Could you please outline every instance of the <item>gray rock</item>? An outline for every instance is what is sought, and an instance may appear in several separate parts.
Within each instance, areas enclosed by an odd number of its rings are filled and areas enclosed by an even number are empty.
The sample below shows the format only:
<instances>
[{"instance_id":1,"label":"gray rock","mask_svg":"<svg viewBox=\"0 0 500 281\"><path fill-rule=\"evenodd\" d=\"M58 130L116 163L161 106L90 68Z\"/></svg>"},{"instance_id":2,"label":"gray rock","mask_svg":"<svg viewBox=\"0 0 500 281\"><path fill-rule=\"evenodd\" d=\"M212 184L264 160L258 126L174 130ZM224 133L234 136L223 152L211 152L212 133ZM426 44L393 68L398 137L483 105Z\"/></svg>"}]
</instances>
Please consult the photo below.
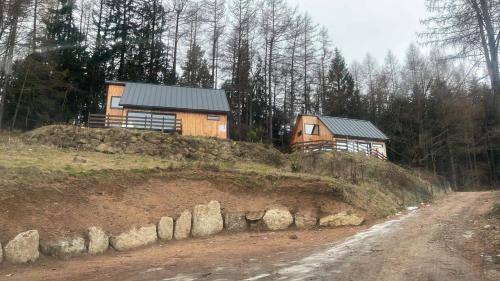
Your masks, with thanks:
<instances>
[{"instance_id":1,"label":"gray rock","mask_svg":"<svg viewBox=\"0 0 500 281\"><path fill-rule=\"evenodd\" d=\"M224 225L226 230L230 232L238 232L245 231L248 227L248 225L246 219L245 213L241 212L229 212L224 214Z\"/></svg>"},{"instance_id":2,"label":"gray rock","mask_svg":"<svg viewBox=\"0 0 500 281\"><path fill-rule=\"evenodd\" d=\"M357 215L353 214L349 214L346 212L342 212L340 213L320 218L320 226L325 227L346 226L356 226L360 225L364 222L364 218L358 217Z\"/></svg>"},{"instance_id":3,"label":"gray rock","mask_svg":"<svg viewBox=\"0 0 500 281\"><path fill-rule=\"evenodd\" d=\"M267 229L272 230L282 230L286 229L293 224L293 217L289 210L283 207L278 208L272 208L266 211L265 215L263 216L262 220Z\"/></svg>"},{"instance_id":4,"label":"gray rock","mask_svg":"<svg viewBox=\"0 0 500 281\"><path fill-rule=\"evenodd\" d=\"M154 243L157 239L157 234L156 225L149 225L145 226L139 227L134 227L128 231L119 235L110 237L110 243L113 248L119 251L124 251L136 248L150 244Z\"/></svg>"},{"instance_id":5,"label":"gray rock","mask_svg":"<svg viewBox=\"0 0 500 281\"><path fill-rule=\"evenodd\" d=\"M116 147L116 148L109 144L105 143L101 143L94 149L98 152L110 154L115 154L119 152L120 152L121 149Z\"/></svg>"},{"instance_id":6,"label":"gray rock","mask_svg":"<svg viewBox=\"0 0 500 281\"><path fill-rule=\"evenodd\" d=\"M0 264L3 260L3 250L1 242L0 245Z\"/></svg>"},{"instance_id":7,"label":"gray rock","mask_svg":"<svg viewBox=\"0 0 500 281\"><path fill-rule=\"evenodd\" d=\"M41 241L40 248L43 254L50 256L63 257L75 256L82 254L86 251L85 243L85 239L82 237L73 237L69 238L65 238L60 240L54 241Z\"/></svg>"},{"instance_id":8,"label":"gray rock","mask_svg":"<svg viewBox=\"0 0 500 281\"><path fill-rule=\"evenodd\" d=\"M93 255L100 254L106 252L109 247L109 237L101 228L97 227L90 227L87 232L88 240L88 253Z\"/></svg>"},{"instance_id":9,"label":"gray rock","mask_svg":"<svg viewBox=\"0 0 500 281\"><path fill-rule=\"evenodd\" d=\"M178 240L188 238L190 235L191 230L192 216L190 210L186 210L181 213L181 214L179 218L175 221L174 238Z\"/></svg>"},{"instance_id":10,"label":"gray rock","mask_svg":"<svg viewBox=\"0 0 500 281\"><path fill-rule=\"evenodd\" d=\"M159 222L157 227L158 235L159 239L164 240L172 240L173 236L174 225L174 221L173 218L169 217L162 217Z\"/></svg>"},{"instance_id":11,"label":"gray rock","mask_svg":"<svg viewBox=\"0 0 500 281\"><path fill-rule=\"evenodd\" d=\"M248 212L246 215L246 219L251 222L255 222L261 220L263 217L265 213L265 211L255 211L251 212Z\"/></svg>"},{"instance_id":12,"label":"gray rock","mask_svg":"<svg viewBox=\"0 0 500 281\"><path fill-rule=\"evenodd\" d=\"M297 228L304 229L312 228L316 226L318 221L318 217L316 211L308 209L304 209L306 210L299 210L295 215L295 224Z\"/></svg>"},{"instance_id":13,"label":"gray rock","mask_svg":"<svg viewBox=\"0 0 500 281\"><path fill-rule=\"evenodd\" d=\"M212 201L205 205L198 205L194 207L193 212L192 237L204 237L212 235L221 232L223 229L223 221L220 204L218 201Z\"/></svg>"},{"instance_id":14,"label":"gray rock","mask_svg":"<svg viewBox=\"0 0 500 281\"><path fill-rule=\"evenodd\" d=\"M39 234L37 230L31 230L19 234L13 239L6 244L4 248L4 254L6 261L13 263L24 263L33 262L37 260L39 256Z\"/></svg>"}]
</instances>

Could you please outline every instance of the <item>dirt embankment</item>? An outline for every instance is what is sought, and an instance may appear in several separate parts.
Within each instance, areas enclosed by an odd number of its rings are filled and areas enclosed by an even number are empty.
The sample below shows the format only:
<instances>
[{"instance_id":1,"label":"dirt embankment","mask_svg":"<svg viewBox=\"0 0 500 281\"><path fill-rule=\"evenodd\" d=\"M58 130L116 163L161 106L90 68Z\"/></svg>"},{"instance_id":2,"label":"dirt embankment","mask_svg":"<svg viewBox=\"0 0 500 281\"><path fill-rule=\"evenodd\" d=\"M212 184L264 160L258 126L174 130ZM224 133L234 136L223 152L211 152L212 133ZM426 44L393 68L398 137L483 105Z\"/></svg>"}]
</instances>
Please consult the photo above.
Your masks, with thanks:
<instances>
[{"instance_id":1,"label":"dirt embankment","mask_svg":"<svg viewBox=\"0 0 500 281\"><path fill-rule=\"evenodd\" d=\"M70 148L114 154L116 153L137 154L152 156L158 156L173 160L231 161L250 161L278 167L284 165L286 161L284 155L271 146L244 142L239 142L210 138L188 137L172 134L166 134L159 132L124 129L102 129L84 128L72 126L53 125L40 128L27 133L24 138L27 143L51 145L64 148Z\"/></svg>"},{"instance_id":2,"label":"dirt embankment","mask_svg":"<svg viewBox=\"0 0 500 281\"><path fill-rule=\"evenodd\" d=\"M279 177L265 176L249 173L197 170L172 169L151 171L147 173L127 171L84 177L68 177L64 181L32 183L30 189L18 188L0 200L0 236L2 243L19 233L28 229L38 229L44 239L60 237L77 233L83 233L86 228L94 225L99 226L112 233L118 233L126 230L132 225L155 223L163 216L177 217L184 209L191 209L198 204L205 204L211 200L220 201L224 211L260 211L274 205L286 206L293 211L300 209L314 209L320 214L329 214L344 211L351 211L370 218L374 218L361 210L342 202L327 182L316 180L304 180L298 177Z\"/></svg>"},{"instance_id":3,"label":"dirt embankment","mask_svg":"<svg viewBox=\"0 0 500 281\"><path fill-rule=\"evenodd\" d=\"M0 194L0 241L5 242L18 233L30 229L38 229L43 237L60 237L66 234L80 233L90 226L100 226L111 232L124 231L134 224L155 223L163 215L176 216L185 209L217 199L226 211L250 211L263 210L272 205L283 205L295 211L300 208L315 209L320 215L348 211L362 215L369 220L390 215L405 207L432 199L437 192L433 186L410 172L390 163L365 157L339 153L300 154L289 157L266 145L212 139L192 138L159 133L119 129L91 129L66 126L48 126L25 134L21 139L3 141L0 135Z\"/></svg>"}]
</instances>

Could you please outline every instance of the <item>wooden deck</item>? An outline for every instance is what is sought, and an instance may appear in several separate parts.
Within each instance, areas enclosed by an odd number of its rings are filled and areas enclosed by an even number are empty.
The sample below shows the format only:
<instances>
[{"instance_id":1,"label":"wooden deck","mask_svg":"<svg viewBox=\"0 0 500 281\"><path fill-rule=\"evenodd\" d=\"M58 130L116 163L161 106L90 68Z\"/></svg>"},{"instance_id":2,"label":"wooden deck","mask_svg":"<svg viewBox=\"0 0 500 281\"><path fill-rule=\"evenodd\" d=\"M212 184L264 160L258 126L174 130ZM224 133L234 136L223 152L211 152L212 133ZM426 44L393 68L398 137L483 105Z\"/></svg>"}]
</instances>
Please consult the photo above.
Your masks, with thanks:
<instances>
[{"instance_id":1,"label":"wooden deck","mask_svg":"<svg viewBox=\"0 0 500 281\"><path fill-rule=\"evenodd\" d=\"M88 120L88 126L91 128L126 128L148 130L158 131L165 132L174 132L182 134L182 120L178 119L173 120L169 120L164 118L144 117L132 117L117 115L95 114L90 114Z\"/></svg>"},{"instance_id":2,"label":"wooden deck","mask_svg":"<svg viewBox=\"0 0 500 281\"><path fill-rule=\"evenodd\" d=\"M386 156L378 151L370 148L366 148L357 146L351 146L345 143L347 142L327 141L322 140L318 141L301 142L293 144L290 148L291 152L304 151L302 152L321 151L333 151L348 152L359 153L384 160L387 160L387 156Z\"/></svg>"}]
</instances>

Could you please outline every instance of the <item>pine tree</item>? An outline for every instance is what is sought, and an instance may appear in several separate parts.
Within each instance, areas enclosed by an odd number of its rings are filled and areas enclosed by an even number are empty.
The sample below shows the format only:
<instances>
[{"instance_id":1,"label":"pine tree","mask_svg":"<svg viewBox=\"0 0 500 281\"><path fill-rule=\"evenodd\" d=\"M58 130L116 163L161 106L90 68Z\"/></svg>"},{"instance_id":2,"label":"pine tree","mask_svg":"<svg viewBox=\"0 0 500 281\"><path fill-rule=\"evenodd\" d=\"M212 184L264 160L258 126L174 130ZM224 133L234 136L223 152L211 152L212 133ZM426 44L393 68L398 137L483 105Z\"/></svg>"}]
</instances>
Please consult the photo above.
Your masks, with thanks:
<instances>
[{"instance_id":1,"label":"pine tree","mask_svg":"<svg viewBox=\"0 0 500 281\"><path fill-rule=\"evenodd\" d=\"M204 52L199 45L194 45L187 55L185 64L182 68L183 70L183 74L179 82L181 86L186 86L200 88L212 88L212 78L209 71L207 62L204 56Z\"/></svg>"},{"instance_id":2,"label":"pine tree","mask_svg":"<svg viewBox=\"0 0 500 281\"><path fill-rule=\"evenodd\" d=\"M42 42L41 49L46 51L46 62L54 67L54 71L62 73L67 86L60 89L65 94L61 106L65 121L72 119L79 120L86 117L88 113L88 99L87 92L81 87L87 83L86 69L83 67L88 59L87 53L82 43L83 36L79 31L75 24L73 16L77 8L74 0L59 0L58 5L53 9L49 9L50 16L45 20L46 40Z\"/></svg>"},{"instance_id":3,"label":"pine tree","mask_svg":"<svg viewBox=\"0 0 500 281\"><path fill-rule=\"evenodd\" d=\"M351 117L359 115L360 102L359 91L355 91L355 85L354 80L348 69L344 59L342 55L338 49L335 49L333 58L332 58L328 74L328 84L325 97L326 103L324 111L327 115Z\"/></svg>"}]
</instances>

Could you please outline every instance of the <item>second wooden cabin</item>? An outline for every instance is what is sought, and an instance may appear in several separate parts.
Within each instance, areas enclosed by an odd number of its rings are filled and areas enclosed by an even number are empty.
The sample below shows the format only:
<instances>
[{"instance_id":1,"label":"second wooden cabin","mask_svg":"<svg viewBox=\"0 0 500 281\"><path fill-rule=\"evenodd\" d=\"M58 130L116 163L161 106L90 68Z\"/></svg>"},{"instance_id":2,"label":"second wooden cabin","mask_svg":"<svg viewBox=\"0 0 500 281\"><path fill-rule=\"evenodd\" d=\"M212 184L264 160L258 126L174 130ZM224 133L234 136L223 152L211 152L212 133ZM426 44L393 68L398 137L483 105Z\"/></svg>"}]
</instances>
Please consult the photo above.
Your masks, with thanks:
<instances>
[{"instance_id":1,"label":"second wooden cabin","mask_svg":"<svg viewBox=\"0 0 500 281\"><path fill-rule=\"evenodd\" d=\"M298 115L294 128L292 132L291 147L293 151L301 150L305 151L318 150L333 150L363 153L383 159L387 159L387 150L386 143L388 139L387 136L369 121L343 118L326 116L304 115Z\"/></svg>"}]
</instances>

